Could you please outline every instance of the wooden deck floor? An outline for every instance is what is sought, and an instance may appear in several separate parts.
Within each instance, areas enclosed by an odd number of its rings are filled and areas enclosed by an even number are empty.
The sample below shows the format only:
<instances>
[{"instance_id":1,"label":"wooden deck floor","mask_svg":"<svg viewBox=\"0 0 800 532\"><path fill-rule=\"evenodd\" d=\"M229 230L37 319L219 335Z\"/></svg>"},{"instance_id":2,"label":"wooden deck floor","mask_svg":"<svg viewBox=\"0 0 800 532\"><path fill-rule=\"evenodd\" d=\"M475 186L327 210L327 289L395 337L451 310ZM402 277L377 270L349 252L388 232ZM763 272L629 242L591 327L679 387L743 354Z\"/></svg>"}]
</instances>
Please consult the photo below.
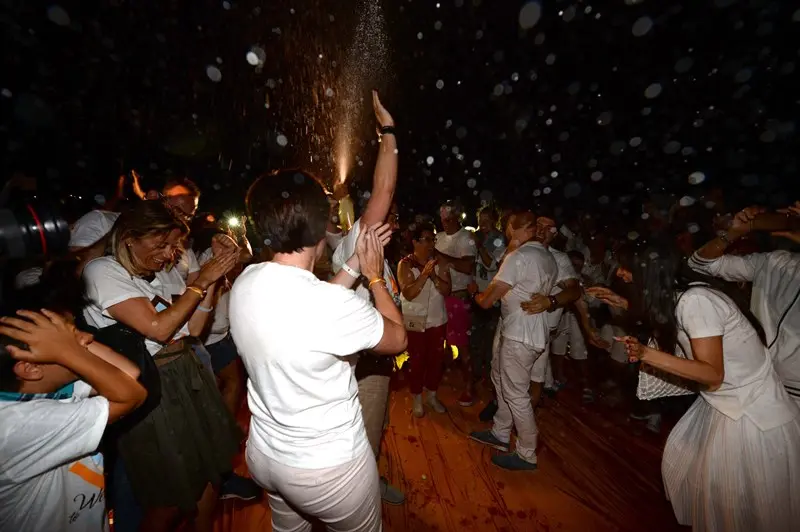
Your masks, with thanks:
<instances>
[{"instance_id":1,"label":"wooden deck floor","mask_svg":"<svg viewBox=\"0 0 800 532\"><path fill-rule=\"evenodd\" d=\"M445 415L428 414L420 420L411 416L411 399L400 373L393 384L390 426L386 432L379 467L382 474L406 493L406 504L399 507L383 505L384 529L389 532L538 531L643 531L652 532L688 530L677 525L670 506L664 498L660 472L660 460L667 427L659 437L643 430L643 425L628 421L624 413L611 409L602 399L590 406L581 405L578 391L568 388L555 398L547 399L537 411L540 434L538 457L539 469L534 472L508 472L495 467L490 461L492 450L467 439L468 432L488 427L476 418L489 396L488 390L481 390L481 402L466 410L457 406L455 389L456 373L448 371L440 392L441 399L451 410ZM250 532L271 530L268 504L224 501L216 526L216 532Z\"/></svg>"}]
</instances>

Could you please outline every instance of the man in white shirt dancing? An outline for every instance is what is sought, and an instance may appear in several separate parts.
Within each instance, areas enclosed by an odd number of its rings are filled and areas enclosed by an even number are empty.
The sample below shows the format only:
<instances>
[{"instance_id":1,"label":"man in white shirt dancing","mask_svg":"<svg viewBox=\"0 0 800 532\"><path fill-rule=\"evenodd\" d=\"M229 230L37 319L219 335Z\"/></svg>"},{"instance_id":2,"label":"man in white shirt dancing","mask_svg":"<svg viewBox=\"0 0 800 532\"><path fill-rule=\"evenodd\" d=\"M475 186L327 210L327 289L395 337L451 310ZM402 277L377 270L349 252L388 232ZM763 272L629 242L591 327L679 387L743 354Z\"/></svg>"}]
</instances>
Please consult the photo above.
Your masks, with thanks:
<instances>
[{"instance_id":1,"label":"man in white shirt dancing","mask_svg":"<svg viewBox=\"0 0 800 532\"><path fill-rule=\"evenodd\" d=\"M486 291L476 294L475 302L484 309L501 300L502 323L501 342L497 358L492 365L492 380L497 394L498 410L494 417L492 430L475 432L469 436L474 440L503 451L509 451L511 430L516 427L517 439L515 452L493 456L492 462L507 470L535 470L537 466L536 453L538 434L533 408L528 393L532 368L537 359L545 352L549 339L549 326L543 314L529 315L522 309L521 303L529 300L533 293L550 294L557 280L558 268L552 254L539 242L533 240L535 233L535 216L528 211L511 216L508 229L509 252Z\"/></svg>"}]
</instances>

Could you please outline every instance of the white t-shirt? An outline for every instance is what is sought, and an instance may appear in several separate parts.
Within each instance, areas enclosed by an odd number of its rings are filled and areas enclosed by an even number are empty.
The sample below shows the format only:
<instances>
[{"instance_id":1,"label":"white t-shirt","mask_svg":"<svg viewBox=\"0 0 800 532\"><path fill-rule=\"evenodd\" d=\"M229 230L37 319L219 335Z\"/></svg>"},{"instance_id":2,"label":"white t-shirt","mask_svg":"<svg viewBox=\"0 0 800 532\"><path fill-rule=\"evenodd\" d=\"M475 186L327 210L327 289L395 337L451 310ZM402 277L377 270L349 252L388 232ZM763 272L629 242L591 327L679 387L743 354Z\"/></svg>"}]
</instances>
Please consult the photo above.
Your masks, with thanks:
<instances>
[{"instance_id":1,"label":"white t-shirt","mask_svg":"<svg viewBox=\"0 0 800 532\"><path fill-rule=\"evenodd\" d=\"M124 269L113 257L107 256L90 261L83 270L83 277L86 283L87 296L91 302L84 309L84 317L89 325L99 328L107 327L117 323L106 310L110 307L133 298L147 298L159 313L164 310L186 290L185 284L178 271L174 268L169 271L158 272L152 282L133 276ZM155 354L165 346L147 338L145 344L150 354ZM174 335L173 340L189 335L188 321Z\"/></svg>"},{"instance_id":2,"label":"white t-shirt","mask_svg":"<svg viewBox=\"0 0 800 532\"><path fill-rule=\"evenodd\" d=\"M281 464L302 469L319 469L339 466L370 451L358 398L358 390L349 355L377 346L383 334L383 318L373 306L350 290L317 279L312 272L272 262L249 266L235 282L231 293L230 308L231 332L248 373L248 402L252 415L248 444Z\"/></svg>"},{"instance_id":3,"label":"white t-shirt","mask_svg":"<svg viewBox=\"0 0 800 532\"><path fill-rule=\"evenodd\" d=\"M568 254L550 247L549 250L555 259L558 271L555 286L549 295L556 295L562 291L558 284L571 279L578 279L578 276L570 259ZM546 319L551 331L557 328L564 310L563 308L558 308L553 311L546 313Z\"/></svg>"},{"instance_id":4,"label":"white t-shirt","mask_svg":"<svg viewBox=\"0 0 800 532\"><path fill-rule=\"evenodd\" d=\"M722 385L714 392L701 392L705 399L715 408L734 420L746 415L762 430L769 430L790 421L800 414L795 404L790 400L772 367L771 359L765 346L761 342L755 330L733 301L726 295L718 291L701 286L689 288L679 299L676 306L676 316L678 327L678 345L688 359L694 359L690 339L722 336L724 375Z\"/></svg>"},{"instance_id":5,"label":"white t-shirt","mask_svg":"<svg viewBox=\"0 0 800 532\"><path fill-rule=\"evenodd\" d=\"M477 253L476 246L471 232L463 228L451 235L446 234L444 231L436 233L436 240L435 247L438 251L454 258L475 257ZM454 292L465 290L474 279L474 275L461 273L451 268L451 291Z\"/></svg>"},{"instance_id":6,"label":"white t-shirt","mask_svg":"<svg viewBox=\"0 0 800 532\"><path fill-rule=\"evenodd\" d=\"M428 278L418 296L412 300L408 300L401 294L402 310L403 315L420 316L425 316L425 329L438 327L447 323L447 314L444 296L437 290L432 279ZM410 267L415 279L419 278L421 271L415 264ZM439 266L435 266L437 276L439 273Z\"/></svg>"},{"instance_id":7,"label":"white t-shirt","mask_svg":"<svg viewBox=\"0 0 800 532\"><path fill-rule=\"evenodd\" d=\"M0 401L0 531L98 532L107 530L102 454L96 452L108 421L109 409L108 401L104 397L82 398L75 397L66 400L38 399L27 401Z\"/></svg>"},{"instance_id":8,"label":"white t-shirt","mask_svg":"<svg viewBox=\"0 0 800 532\"><path fill-rule=\"evenodd\" d=\"M115 212L100 210L92 210L77 220L72 227L70 233L69 247L82 248L92 246L109 233L113 227L120 214Z\"/></svg>"},{"instance_id":9,"label":"white t-shirt","mask_svg":"<svg viewBox=\"0 0 800 532\"><path fill-rule=\"evenodd\" d=\"M187 248L181 256L173 268L173 269L177 270L184 282L185 282L190 274L199 272L200 268L200 265L195 253L191 248Z\"/></svg>"},{"instance_id":10,"label":"white t-shirt","mask_svg":"<svg viewBox=\"0 0 800 532\"><path fill-rule=\"evenodd\" d=\"M558 271L556 260L551 253L538 242L528 242L507 256L503 262L495 278L496 281L502 281L512 287L502 299L501 312L503 320L502 336L523 343L537 350L543 351L548 344L550 329L544 313L529 315L522 310L520 303L529 300L534 293L550 294L556 282Z\"/></svg>"},{"instance_id":11,"label":"white t-shirt","mask_svg":"<svg viewBox=\"0 0 800 532\"><path fill-rule=\"evenodd\" d=\"M356 244L361 226L359 218L355 223L349 232L338 241L331 260L334 274L338 273L342 266L356 251ZM384 260L384 277L390 294L398 307L401 305L399 286L389 265L388 261ZM356 294L363 299L371 302L372 296L367 284L369 280L364 279L356 285L354 287Z\"/></svg>"}]
</instances>

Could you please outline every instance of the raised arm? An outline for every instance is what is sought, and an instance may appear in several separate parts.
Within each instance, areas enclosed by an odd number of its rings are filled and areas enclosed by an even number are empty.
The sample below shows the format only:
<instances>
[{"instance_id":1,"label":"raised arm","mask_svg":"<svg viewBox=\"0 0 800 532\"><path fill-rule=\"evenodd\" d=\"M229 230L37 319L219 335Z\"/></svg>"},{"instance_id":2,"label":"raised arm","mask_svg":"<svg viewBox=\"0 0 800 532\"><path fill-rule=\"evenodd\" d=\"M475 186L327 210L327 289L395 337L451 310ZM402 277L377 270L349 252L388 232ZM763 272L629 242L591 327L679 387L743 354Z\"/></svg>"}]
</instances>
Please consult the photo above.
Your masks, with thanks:
<instances>
[{"instance_id":1,"label":"raised arm","mask_svg":"<svg viewBox=\"0 0 800 532\"><path fill-rule=\"evenodd\" d=\"M730 228L723 232L700 248L690 257L688 263L691 268L701 273L731 281L752 281L757 271L764 267L767 259L767 254L753 254L742 257L724 254L730 245L750 232L751 228L751 222L764 210L756 207L749 207L736 214Z\"/></svg>"},{"instance_id":2,"label":"raised arm","mask_svg":"<svg viewBox=\"0 0 800 532\"><path fill-rule=\"evenodd\" d=\"M382 136L379 145L379 152L374 173L371 195L361 219L361 223L368 227L384 222L390 210L396 188L398 160L397 143L394 133L386 131ZM382 106L376 90L372 92L373 106L377 121L381 129L394 128L394 120L388 111Z\"/></svg>"}]
</instances>

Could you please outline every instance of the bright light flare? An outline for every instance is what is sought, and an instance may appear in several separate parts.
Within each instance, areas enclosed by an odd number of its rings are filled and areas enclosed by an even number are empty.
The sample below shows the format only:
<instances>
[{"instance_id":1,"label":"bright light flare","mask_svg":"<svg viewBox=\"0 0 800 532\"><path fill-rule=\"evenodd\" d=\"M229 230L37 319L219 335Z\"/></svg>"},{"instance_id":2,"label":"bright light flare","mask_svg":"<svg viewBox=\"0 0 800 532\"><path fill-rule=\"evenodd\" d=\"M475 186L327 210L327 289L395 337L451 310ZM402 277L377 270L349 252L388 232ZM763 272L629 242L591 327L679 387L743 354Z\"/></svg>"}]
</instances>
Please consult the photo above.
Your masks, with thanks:
<instances>
[{"instance_id":1,"label":"bright light flare","mask_svg":"<svg viewBox=\"0 0 800 532\"><path fill-rule=\"evenodd\" d=\"M241 223L240 219L236 217L232 216L228 218L227 222L229 226L234 227L239 227Z\"/></svg>"}]
</instances>

